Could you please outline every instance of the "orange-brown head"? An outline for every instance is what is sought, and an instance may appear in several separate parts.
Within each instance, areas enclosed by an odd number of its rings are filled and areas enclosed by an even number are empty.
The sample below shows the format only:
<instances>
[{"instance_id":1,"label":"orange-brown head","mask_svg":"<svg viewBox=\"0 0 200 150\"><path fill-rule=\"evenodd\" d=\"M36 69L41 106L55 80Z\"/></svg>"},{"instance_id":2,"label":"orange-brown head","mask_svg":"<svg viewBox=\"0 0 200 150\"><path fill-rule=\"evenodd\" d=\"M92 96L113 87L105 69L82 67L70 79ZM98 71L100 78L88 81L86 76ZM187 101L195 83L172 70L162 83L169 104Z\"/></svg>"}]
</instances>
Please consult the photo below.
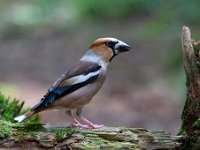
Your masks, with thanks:
<instances>
[{"instance_id":1,"label":"orange-brown head","mask_svg":"<svg viewBox=\"0 0 200 150\"><path fill-rule=\"evenodd\" d=\"M101 57L105 62L109 62L118 54L122 52L124 52L129 51L131 47L127 44L117 39L113 38L100 38L96 40L95 40L91 46L90 45L90 50L91 50L97 55Z\"/></svg>"}]
</instances>

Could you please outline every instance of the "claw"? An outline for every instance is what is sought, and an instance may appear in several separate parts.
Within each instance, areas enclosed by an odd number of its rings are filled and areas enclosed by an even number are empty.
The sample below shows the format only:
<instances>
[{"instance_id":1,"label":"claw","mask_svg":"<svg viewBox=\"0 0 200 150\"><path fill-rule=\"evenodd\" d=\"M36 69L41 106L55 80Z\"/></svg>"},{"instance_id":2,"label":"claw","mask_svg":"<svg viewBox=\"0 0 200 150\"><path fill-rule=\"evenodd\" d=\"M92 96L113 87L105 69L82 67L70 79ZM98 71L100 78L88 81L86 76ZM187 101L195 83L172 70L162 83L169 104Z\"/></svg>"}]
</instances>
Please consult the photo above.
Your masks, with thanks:
<instances>
[{"instance_id":1,"label":"claw","mask_svg":"<svg viewBox=\"0 0 200 150\"><path fill-rule=\"evenodd\" d=\"M94 124L89 126L91 127L89 128L95 129L99 129L105 127L104 125L100 125Z\"/></svg>"},{"instance_id":2,"label":"claw","mask_svg":"<svg viewBox=\"0 0 200 150\"><path fill-rule=\"evenodd\" d=\"M74 127L83 128L87 128L85 129L91 128L87 125L85 125L78 123L73 123L72 126Z\"/></svg>"},{"instance_id":3,"label":"claw","mask_svg":"<svg viewBox=\"0 0 200 150\"><path fill-rule=\"evenodd\" d=\"M84 117L83 116L79 116L80 119L91 129L97 129L105 127L104 125L100 125L94 124Z\"/></svg>"}]
</instances>

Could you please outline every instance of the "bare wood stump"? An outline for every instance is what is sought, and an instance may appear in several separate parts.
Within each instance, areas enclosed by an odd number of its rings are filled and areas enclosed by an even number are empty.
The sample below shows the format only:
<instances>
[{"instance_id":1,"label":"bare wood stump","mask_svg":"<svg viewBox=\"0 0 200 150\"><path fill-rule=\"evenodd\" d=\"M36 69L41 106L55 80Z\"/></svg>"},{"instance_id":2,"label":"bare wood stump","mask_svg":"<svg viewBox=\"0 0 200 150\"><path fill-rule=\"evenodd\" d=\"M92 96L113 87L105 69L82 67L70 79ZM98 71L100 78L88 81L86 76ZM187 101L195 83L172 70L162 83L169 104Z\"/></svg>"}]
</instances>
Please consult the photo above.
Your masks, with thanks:
<instances>
[{"instance_id":1,"label":"bare wood stump","mask_svg":"<svg viewBox=\"0 0 200 150\"><path fill-rule=\"evenodd\" d=\"M187 96L184 108L182 115L182 126L181 131L180 133L185 135L186 145L191 148L192 147L196 146L196 147L200 148L200 120L198 120L200 117L200 42L196 42L196 41L191 39L191 35L190 30L189 28L184 26L183 28L182 35L182 43L183 55L184 67L186 76Z\"/></svg>"}]
</instances>

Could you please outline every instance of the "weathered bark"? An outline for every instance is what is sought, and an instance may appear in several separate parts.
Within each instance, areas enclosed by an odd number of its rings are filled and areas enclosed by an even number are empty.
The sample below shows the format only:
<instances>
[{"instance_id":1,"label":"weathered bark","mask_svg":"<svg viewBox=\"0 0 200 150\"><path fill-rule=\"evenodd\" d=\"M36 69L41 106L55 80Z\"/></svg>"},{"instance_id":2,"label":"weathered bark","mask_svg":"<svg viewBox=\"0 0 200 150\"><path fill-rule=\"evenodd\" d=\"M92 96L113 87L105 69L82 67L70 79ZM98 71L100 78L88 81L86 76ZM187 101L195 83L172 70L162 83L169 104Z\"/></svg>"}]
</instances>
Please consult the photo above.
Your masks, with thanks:
<instances>
[{"instance_id":1,"label":"weathered bark","mask_svg":"<svg viewBox=\"0 0 200 150\"><path fill-rule=\"evenodd\" d=\"M187 96L187 97L182 115L182 126L181 131L180 133L185 135L186 145L191 148L195 146L199 146L200 149L200 124L198 119L200 118L200 42L197 42L191 39L191 36L190 31L188 27L183 27L182 38L182 43L183 55L184 65L186 76Z\"/></svg>"},{"instance_id":2,"label":"weathered bark","mask_svg":"<svg viewBox=\"0 0 200 150\"><path fill-rule=\"evenodd\" d=\"M1 138L0 143L0 148L19 149L44 149L48 148L55 149L74 149L83 150L106 149L104 150L111 149L131 149L135 150L142 149L176 149L181 145L176 141L176 137L171 137L169 134L162 131L149 131L145 129L141 128L112 127L106 127L102 129L88 130L90 129L80 129L68 127L45 127L40 124L16 124L4 121L0 121L0 126L4 131L4 136L0 135Z\"/></svg>"}]
</instances>

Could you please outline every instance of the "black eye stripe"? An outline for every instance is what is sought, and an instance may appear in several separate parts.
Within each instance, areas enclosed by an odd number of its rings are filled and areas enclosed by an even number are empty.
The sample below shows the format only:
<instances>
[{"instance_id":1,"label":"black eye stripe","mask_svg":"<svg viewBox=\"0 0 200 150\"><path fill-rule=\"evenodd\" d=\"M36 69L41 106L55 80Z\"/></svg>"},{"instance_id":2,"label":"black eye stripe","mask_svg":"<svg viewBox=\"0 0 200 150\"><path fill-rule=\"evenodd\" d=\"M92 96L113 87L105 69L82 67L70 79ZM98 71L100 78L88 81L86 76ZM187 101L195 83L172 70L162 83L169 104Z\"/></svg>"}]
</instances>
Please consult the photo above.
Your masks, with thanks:
<instances>
[{"instance_id":1,"label":"black eye stripe","mask_svg":"<svg viewBox=\"0 0 200 150\"><path fill-rule=\"evenodd\" d=\"M105 44L109 47L112 47L113 46L113 42L108 42Z\"/></svg>"},{"instance_id":2,"label":"black eye stripe","mask_svg":"<svg viewBox=\"0 0 200 150\"><path fill-rule=\"evenodd\" d=\"M114 45L115 46L117 42L110 41L104 44L112 49L114 49Z\"/></svg>"},{"instance_id":3,"label":"black eye stripe","mask_svg":"<svg viewBox=\"0 0 200 150\"><path fill-rule=\"evenodd\" d=\"M106 45L106 46L112 49L113 55L110 59L109 61L111 62L113 58L117 55L115 51L115 45L119 42L117 41L110 41L104 44Z\"/></svg>"}]
</instances>

